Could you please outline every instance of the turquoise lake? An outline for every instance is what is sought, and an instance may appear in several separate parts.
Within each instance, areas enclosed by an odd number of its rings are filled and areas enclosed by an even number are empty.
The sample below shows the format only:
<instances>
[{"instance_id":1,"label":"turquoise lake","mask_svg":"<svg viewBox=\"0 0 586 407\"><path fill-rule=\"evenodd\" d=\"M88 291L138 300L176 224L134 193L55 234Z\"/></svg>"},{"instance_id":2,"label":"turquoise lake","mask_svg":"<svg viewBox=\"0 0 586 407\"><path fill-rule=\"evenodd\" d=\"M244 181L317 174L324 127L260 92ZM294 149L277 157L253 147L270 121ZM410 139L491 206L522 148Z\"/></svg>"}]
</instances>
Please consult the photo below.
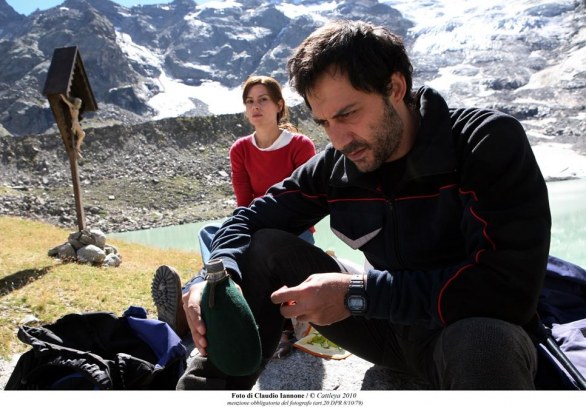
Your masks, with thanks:
<instances>
[{"instance_id":1,"label":"turquoise lake","mask_svg":"<svg viewBox=\"0 0 586 407\"><path fill-rule=\"evenodd\" d=\"M586 179L571 180L552 182L548 183L549 196L553 222L552 227L551 254L582 266L586 268ZM109 234L108 238L119 239L125 241L163 248L171 248L189 251L199 251L197 236L198 231L206 224L220 222L218 221L207 221L203 222L142 230ZM329 218L327 217L316 225L316 232L315 236L316 244L323 249L333 249L338 257L346 258L360 264L365 260L362 253L352 249L347 246L331 233L329 226Z\"/></svg>"}]
</instances>

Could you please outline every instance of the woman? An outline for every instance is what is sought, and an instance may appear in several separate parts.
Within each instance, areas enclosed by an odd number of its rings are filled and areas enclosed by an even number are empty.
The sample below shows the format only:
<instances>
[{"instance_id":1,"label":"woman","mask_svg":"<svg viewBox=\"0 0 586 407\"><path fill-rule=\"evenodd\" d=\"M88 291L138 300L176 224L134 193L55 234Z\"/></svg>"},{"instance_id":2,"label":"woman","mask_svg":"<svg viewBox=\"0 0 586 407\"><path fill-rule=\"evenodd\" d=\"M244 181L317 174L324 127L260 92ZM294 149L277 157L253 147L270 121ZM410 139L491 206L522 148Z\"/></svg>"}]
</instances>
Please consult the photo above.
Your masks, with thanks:
<instances>
[{"instance_id":1,"label":"woman","mask_svg":"<svg viewBox=\"0 0 586 407\"><path fill-rule=\"evenodd\" d=\"M253 133L238 139L230 148L230 155L232 174L232 183L238 206L247 206L256 198L264 195L269 188L287 177L316 153L314 143L306 136L297 132L296 128L289 121L289 115L280 84L273 78L266 76L251 76L243 84L242 100L245 106L245 116L254 129ZM192 279L181 289L180 277L172 267L161 266L157 270L151 286L152 297L157 308L158 318L166 322L182 337L188 330L181 301L181 294L187 292L193 283L202 280L197 276ZM214 235L220 224L213 224L203 227L199 234L200 249L204 266L209 258L209 249ZM288 319L279 345L274 357L281 358L290 353L293 333L293 323ZM314 243L313 228L299 235L305 240ZM306 330L303 325L295 328L299 332Z\"/></svg>"},{"instance_id":2,"label":"woman","mask_svg":"<svg viewBox=\"0 0 586 407\"><path fill-rule=\"evenodd\" d=\"M232 173L232 183L238 206L248 206L254 198L264 195L271 186L283 180L315 154L315 144L306 136L297 132L296 128L289 121L289 113L283 97L281 86L274 78L266 76L251 76L243 84L242 100L245 107L245 116L253 127L254 132L237 140L230 148L230 157ZM199 234L200 249L202 254L203 264L207 263L211 241L219 226L217 223L203 227ZM299 236L314 245L313 228Z\"/></svg>"},{"instance_id":3,"label":"woman","mask_svg":"<svg viewBox=\"0 0 586 407\"><path fill-rule=\"evenodd\" d=\"M315 154L315 147L313 143L307 136L297 133L297 129L288 122L288 110L282 95L281 88L278 82L271 77L261 76L252 76L243 85L243 102L245 106L245 114L248 120L254 128L254 133L239 139L233 144L230 150L230 156L232 171L232 182L238 206L248 206L254 198L264 195L269 187L287 177L298 167L304 163Z\"/></svg>"}]
</instances>

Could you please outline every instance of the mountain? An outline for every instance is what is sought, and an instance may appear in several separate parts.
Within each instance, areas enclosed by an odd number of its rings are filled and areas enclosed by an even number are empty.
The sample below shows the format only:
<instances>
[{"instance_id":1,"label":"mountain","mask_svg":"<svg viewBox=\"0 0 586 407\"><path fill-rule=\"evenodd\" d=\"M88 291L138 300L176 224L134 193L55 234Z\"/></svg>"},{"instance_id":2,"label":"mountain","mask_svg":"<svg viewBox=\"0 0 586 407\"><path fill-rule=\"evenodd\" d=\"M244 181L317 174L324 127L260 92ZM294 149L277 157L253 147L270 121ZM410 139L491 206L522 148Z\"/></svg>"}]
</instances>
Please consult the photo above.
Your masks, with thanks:
<instances>
[{"instance_id":1,"label":"mountain","mask_svg":"<svg viewBox=\"0 0 586 407\"><path fill-rule=\"evenodd\" d=\"M403 36L415 69L414 86L431 85L443 94L451 106L491 106L512 114L523 122L545 177L549 180L584 176L586 149L586 1L498 0L483 3L460 0L395 0L383 3L375 0L287 1L254 0L211 2L201 6L190 0L177 0L167 5L125 8L106 0L66 0L61 6L24 17L0 0L0 99L0 216L19 216L48 221L72 229L76 223L68 159L42 90L55 47L78 45L99 109L86 115L82 123L86 132L79 167L87 224L108 232L167 226L227 216L235 206L229 173L228 149L237 138L252 131L241 113L240 85L251 73L270 74L286 84L285 64L294 46L327 19L342 17L367 19L390 27ZM301 103L291 108L292 121L322 149L328 140ZM285 88L290 105L301 99Z\"/></svg>"},{"instance_id":2,"label":"mountain","mask_svg":"<svg viewBox=\"0 0 586 407\"><path fill-rule=\"evenodd\" d=\"M195 116L238 112L242 110L239 85L251 74L270 74L286 84L286 62L293 49L311 32L327 20L337 18L362 19L390 27L405 39L415 70L415 86L429 84L441 91L452 105L479 105L507 111L525 122L529 132L537 137L555 137L562 141L583 140L586 128L584 99L586 94L586 0L533 0L478 2L439 0L416 1L338 0L320 1L230 0L199 5L191 0L176 0L168 4L126 8L108 0L67 0L58 7L24 16L15 12L4 0L0 0L0 50L5 57L0 60L0 133L20 136L57 131L54 120L42 91L54 48L77 45L99 107L98 112L86 114L84 127L137 123L175 116ZM298 103L300 99L287 90L290 103Z\"/></svg>"}]
</instances>

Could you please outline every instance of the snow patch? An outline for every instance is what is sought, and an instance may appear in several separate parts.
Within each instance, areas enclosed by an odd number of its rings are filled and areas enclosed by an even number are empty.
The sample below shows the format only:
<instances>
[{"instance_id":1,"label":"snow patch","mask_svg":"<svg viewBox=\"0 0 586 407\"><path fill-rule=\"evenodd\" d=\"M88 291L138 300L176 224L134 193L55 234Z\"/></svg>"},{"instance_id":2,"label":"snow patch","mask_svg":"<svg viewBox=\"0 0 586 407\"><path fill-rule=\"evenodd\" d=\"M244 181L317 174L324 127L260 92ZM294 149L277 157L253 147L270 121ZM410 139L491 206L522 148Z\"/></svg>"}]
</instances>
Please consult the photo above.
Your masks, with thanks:
<instances>
[{"instance_id":1,"label":"snow patch","mask_svg":"<svg viewBox=\"0 0 586 407\"><path fill-rule=\"evenodd\" d=\"M339 3L335 1L325 3L317 4L303 4L285 3L277 4L275 7L289 18L292 19L305 15L311 15L316 18L315 14L335 10L338 4Z\"/></svg>"},{"instance_id":2,"label":"snow patch","mask_svg":"<svg viewBox=\"0 0 586 407\"><path fill-rule=\"evenodd\" d=\"M116 41L123 53L125 53L129 59L136 61L142 64L146 64L154 66L162 70L162 63L163 57L154 53L146 47L136 44L128 34L120 32L117 30L115 31L116 37Z\"/></svg>"},{"instance_id":3,"label":"snow patch","mask_svg":"<svg viewBox=\"0 0 586 407\"><path fill-rule=\"evenodd\" d=\"M218 10L230 8L238 8L243 6L242 4L236 1L230 0L224 0L222 1L210 1L200 5L198 4L197 8L198 10L209 9L214 9Z\"/></svg>"},{"instance_id":4,"label":"snow patch","mask_svg":"<svg viewBox=\"0 0 586 407\"><path fill-rule=\"evenodd\" d=\"M553 179L571 177L586 177L586 157L579 154L572 150L572 145L552 142L544 142L533 146L533 151L535 155L542 173L546 180Z\"/></svg>"}]
</instances>

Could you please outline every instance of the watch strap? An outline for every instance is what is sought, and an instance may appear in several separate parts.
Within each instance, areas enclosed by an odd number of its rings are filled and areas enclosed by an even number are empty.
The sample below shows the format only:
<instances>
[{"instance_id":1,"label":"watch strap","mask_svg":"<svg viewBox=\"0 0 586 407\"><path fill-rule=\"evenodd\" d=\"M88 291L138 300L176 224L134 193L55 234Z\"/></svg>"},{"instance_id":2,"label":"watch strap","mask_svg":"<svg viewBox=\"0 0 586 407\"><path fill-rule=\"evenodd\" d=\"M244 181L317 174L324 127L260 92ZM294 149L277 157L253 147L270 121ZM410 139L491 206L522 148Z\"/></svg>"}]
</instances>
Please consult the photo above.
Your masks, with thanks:
<instances>
[{"instance_id":1,"label":"watch strap","mask_svg":"<svg viewBox=\"0 0 586 407\"><path fill-rule=\"evenodd\" d=\"M351 278L345 298L345 304L346 308L350 311L352 315L365 315L368 303L366 293L366 286L363 274L355 274ZM352 298L360 297L362 299L363 307L359 309L350 306L350 301L348 300Z\"/></svg>"}]
</instances>

